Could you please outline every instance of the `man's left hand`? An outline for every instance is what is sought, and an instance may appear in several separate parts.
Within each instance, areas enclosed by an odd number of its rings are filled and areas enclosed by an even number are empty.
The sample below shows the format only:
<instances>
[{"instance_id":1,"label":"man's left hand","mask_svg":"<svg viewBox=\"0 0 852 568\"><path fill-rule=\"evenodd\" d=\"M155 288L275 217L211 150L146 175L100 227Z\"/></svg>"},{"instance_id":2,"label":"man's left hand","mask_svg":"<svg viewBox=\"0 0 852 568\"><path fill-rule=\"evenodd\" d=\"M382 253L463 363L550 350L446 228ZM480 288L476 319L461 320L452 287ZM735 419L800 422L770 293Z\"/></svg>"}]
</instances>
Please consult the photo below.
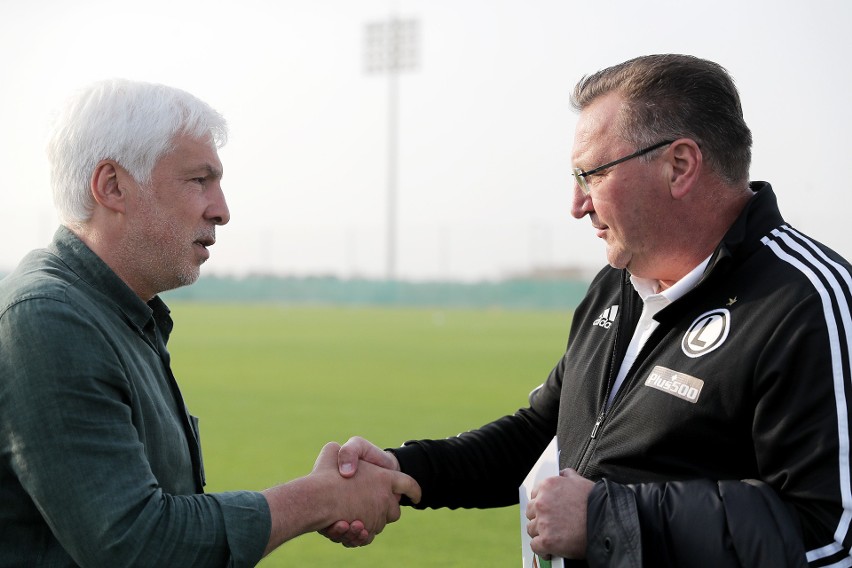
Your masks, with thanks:
<instances>
[{"instance_id":1,"label":"man's left hand","mask_svg":"<svg viewBox=\"0 0 852 568\"><path fill-rule=\"evenodd\" d=\"M532 539L531 548L537 554L545 558L556 556L573 559L585 558L586 554L587 524L587 499L595 483L582 477L574 469L566 469L560 472L560 476L545 479L534 487L526 511L526 516L530 521L527 526L527 531Z\"/></svg>"}]
</instances>

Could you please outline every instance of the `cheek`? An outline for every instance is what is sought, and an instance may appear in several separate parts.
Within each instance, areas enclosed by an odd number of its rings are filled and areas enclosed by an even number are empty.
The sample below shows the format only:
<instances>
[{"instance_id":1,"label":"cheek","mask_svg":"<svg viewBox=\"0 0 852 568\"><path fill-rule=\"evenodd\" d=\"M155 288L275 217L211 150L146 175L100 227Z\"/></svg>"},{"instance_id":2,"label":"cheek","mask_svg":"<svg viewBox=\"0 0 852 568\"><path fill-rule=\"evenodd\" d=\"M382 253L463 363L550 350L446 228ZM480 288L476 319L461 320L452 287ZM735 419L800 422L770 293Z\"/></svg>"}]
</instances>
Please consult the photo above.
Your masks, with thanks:
<instances>
[{"instance_id":1,"label":"cheek","mask_svg":"<svg viewBox=\"0 0 852 568\"><path fill-rule=\"evenodd\" d=\"M162 251L174 251L174 244L180 240L180 235L187 230L181 228L180 221L173 216L173 212L167 210L163 210L149 217L146 230L149 239L156 247Z\"/></svg>"},{"instance_id":2,"label":"cheek","mask_svg":"<svg viewBox=\"0 0 852 568\"><path fill-rule=\"evenodd\" d=\"M620 208L615 208L609 211L609 216L605 218L612 239L625 247L637 245L640 241L644 240L643 235L643 230L644 224L642 218L642 214L638 209Z\"/></svg>"}]
</instances>

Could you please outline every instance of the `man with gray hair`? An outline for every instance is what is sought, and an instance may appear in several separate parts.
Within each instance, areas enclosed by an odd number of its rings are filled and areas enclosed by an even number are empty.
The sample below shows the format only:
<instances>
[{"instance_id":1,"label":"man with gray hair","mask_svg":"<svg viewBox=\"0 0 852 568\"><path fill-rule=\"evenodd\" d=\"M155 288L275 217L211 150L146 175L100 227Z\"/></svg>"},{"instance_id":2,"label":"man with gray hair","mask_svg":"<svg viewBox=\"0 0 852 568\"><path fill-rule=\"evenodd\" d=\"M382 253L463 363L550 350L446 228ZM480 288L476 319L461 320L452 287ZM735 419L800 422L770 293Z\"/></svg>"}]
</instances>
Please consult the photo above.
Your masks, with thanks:
<instances>
[{"instance_id":1,"label":"man with gray hair","mask_svg":"<svg viewBox=\"0 0 852 568\"><path fill-rule=\"evenodd\" d=\"M189 414L172 371L167 344L173 323L159 293L195 282L216 238L216 227L228 223L230 215L221 186L223 168L216 150L226 141L226 121L209 106L188 93L162 85L116 80L96 84L73 97L59 116L48 146L54 196L62 224L48 248L30 253L0 287L0 566L251 566L282 543L301 534L331 528L363 543L399 516L399 494L419 499L419 486L406 475L373 466L351 480L338 476L336 444L326 445L309 475L261 492L241 491L206 495L197 419Z\"/></svg>"},{"instance_id":2,"label":"man with gray hair","mask_svg":"<svg viewBox=\"0 0 852 568\"><path fill-rule=\"evenodd\" d=\"M529 406L477 429L443 440L417 440L384 452L357 436L342 446L339 459L341 475L360 471L360 458L413 476L423 489L419 507L492 507L518 504L518 488L545 447L556 436L561 474L539 482L525 511L533 552L569 558L575 566L719 567L850 566L852 499L850 386L852 382L852 268L844 258L785 223L769 183L748 180L752 139L733 80L719 64L686 55L655 55L636 58L585 77L577 84L572 101L579 112L573 147L572 216L588 217L598 237L605 241L608 265L599 272L574 314L566 351L542 385L529 396Z\"/></svg>"}]
</instances>

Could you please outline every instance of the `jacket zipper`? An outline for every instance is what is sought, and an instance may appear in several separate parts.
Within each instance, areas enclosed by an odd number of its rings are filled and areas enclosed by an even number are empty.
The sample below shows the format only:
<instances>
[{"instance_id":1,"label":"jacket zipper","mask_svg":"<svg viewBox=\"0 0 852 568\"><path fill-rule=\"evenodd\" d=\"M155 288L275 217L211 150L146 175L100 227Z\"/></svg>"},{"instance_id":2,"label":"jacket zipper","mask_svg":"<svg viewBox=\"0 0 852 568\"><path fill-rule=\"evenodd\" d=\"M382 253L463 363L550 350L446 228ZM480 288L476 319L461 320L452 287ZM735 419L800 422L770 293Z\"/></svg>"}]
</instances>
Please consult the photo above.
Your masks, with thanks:
<instances>
[{"instance_id":1,"label":"jacket zipper","mask_svg":"<svg viewBox=\"0 0 852 568\"><path fill-rule=\"evenodd\" d=\"M607 403L614 383L615 375L615 369L619 343L621 323L624 319L622 318L619 325L615 326L615 336L613 340L613 345L610 357L610 365L606 391L603 399L603 403L591 432L589 439L579 459L575 470L582 475L585 469L585 465L590 448L594 440L596 439L600 429L607 415ZM622 305L626 306L624 290L624 280L622 280L621 287ZM630 312L626 308L621 314Z\"/></svg>"},{"instance_id":2,"label":"jacket zipper","mask_svg":"<svg viewBox=\"0 0 852 568\"><path fill-rule=\"evenodd\" d=\"M593 427L590 437L591 440L596 439L599 430L606 417L607 413L608 402L612 388L614 384L615 374L615 368L616 364L620 325L615 328L615 337L613 343L613 347L610 359L610 368L606 391L603 400L603 404L600 410L596 421Z\"/></svg>"},{"instance_id":3,"label":"jacket zipper","mask_svg":"<svg viewBox=\"0 0 852 568\"><path fill-rule=\"evenodd\" d=\"M601 424L605 418L606 413L605 410L602 410L597 419L593 427L590 438L595 439Z\"/></svg>"}]
</instances>

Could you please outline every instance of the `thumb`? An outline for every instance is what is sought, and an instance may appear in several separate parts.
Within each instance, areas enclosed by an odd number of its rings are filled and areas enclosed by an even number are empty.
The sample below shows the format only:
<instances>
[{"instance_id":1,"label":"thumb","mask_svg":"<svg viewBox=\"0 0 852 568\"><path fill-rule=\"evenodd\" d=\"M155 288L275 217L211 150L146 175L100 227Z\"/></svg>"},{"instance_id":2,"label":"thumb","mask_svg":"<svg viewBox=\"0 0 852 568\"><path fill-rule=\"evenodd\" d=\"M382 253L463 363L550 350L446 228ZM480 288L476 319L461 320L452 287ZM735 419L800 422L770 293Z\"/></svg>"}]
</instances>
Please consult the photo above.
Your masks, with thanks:
<instances>
[{"instance_id":1,"label":"thumb","mask_svg":"<svg viewBox=\"0 0 852 568\"><path fill-rule=\"evenodd\" d=\"M392 481L392 492L395 494L400 495L404 494L415 504L419 503L422 495L421 488L415 479L403 473L396 473Z\"/></svg>"},{"instance_id":2,"label":"thumb","mask_svg":"<svg viewBox=\"0 0 852 568\"><path fill-rule=\"evenodd\" d=\"M399 467L396 459L389 454L363 438L357 437L353 437L341 447L338 456L338 467L340 475L344 477L353 477L357 471L359 460L363 460L383 468L398 471Z\"/></svg>"}]
</instances>

